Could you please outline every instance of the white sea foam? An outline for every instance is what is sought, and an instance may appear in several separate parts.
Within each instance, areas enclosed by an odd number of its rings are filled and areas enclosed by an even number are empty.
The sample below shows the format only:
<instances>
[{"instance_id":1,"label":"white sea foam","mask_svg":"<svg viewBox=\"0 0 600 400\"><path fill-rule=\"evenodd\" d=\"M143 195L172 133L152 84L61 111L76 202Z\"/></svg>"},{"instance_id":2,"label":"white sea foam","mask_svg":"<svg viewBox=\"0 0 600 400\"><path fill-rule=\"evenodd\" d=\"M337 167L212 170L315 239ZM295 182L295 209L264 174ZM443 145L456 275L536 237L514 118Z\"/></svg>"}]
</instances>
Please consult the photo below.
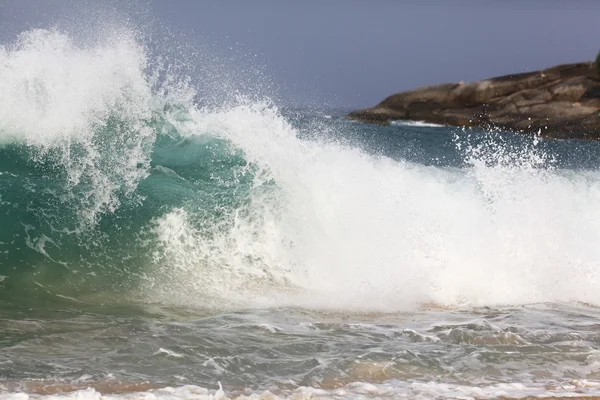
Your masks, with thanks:
<instances>
[{"instance_id":1,"label":"white sea foam","mask_svg":"<svg viewBox=\"0 0 600 400\"><path fill-rule=\"evenodd\" d=\"M438 124L425 122L426 121L409 121L397 120L395 121L391 121L391 125L402 126L426 127L444 127L445 125Z\"/></svg>"},{"instance_id":2,"label":"white sea foam","mask_svg":"<svg viewBox=\"0 0 600 400\"><path fill-rule=\"evenodd\" d=\"M574 301L600 305L600 248L594 245L600 240L600 175L595 171L562 171L547 167L548 161L534 143L517 150L490 142L464 150L471 167L463 169L439 168L368 155L358 150L330 143L311 142L298 139L294 130L271 105L252 103L218 111L190 110L192 118L184 122L172 120L184 136L214 132L244 151L246 158L261 168L255 180L256 189L273 179L278 190L256 190L246 210L237 214L225 234L222 230L210 241L201 238L188 223L184 210L173 210L157 222L161 238L176 232L176 244L180 249L171 275L198 293L194 283L211 279L211 291L224 298L241 297L245 305L283 305L388 311L408 309L422 303L457 305L487 305ZM243 281L227 285L246 273L265 281L289 284L297 291L265 289L245 292ZM195 304L194 294L184 294L183 303ZM260 268L248 260L260 260Z\"/></svg>"},{"instance_id":3,"label":"white sea foam","mask_svg":"<svg viewBox=\"0 0 600 400\"><path fill-rule=\"evenodd\" d=\"M146 72L147 61L144 49L130 31L116 31L92 43L76 44L70 35L61 31L40 29L23 32L16 42L8 46L0 46L0 144L14 142L25 144L32 148L38 161L51 157L61 165L67 177L69 187L64 194L67 198L73 190L87 191L79 200L79 218L83 225L93 224L100 213L114 211L119 205L118 194L132 194L140 180L147 176L150 147L154 139L154 132L143 123L150 118L154 99ZM110 127L110 117L116 119Z\"/></svg>"},{"instance_id":4,"label":"white sea foam","mask_svg":"<svg viewBox=\"0 0 600 400\"><path fill-rule=\"evenodd\" d=\"M170 387L142 392L131 392L103 395L92 388L49 396L33 395L22 393L10 393L0 394L0 400L24 400L33 399L56 400L68 399L87 400L118 400L123 399L138 400L166 400L170 399L219 400L237 399L242 400L269 400L288 399L292 400L309 399L376 399L381 398L412 399L416 398L429 399L461 399L465 400L484 399L537 397L542 398L594 396L600 395L600 383L586 380L573 380L557 385L535 385L523 383L503 383L491 385L471 386L433 382L406 382L393 380L379 384L361 382L352 383L340 388L327 390L311 387L302 387L295 390L267 391L248 391L230 393L226 389L211 390L191 385L174 388Z\"/></svg>"}]
</instances>

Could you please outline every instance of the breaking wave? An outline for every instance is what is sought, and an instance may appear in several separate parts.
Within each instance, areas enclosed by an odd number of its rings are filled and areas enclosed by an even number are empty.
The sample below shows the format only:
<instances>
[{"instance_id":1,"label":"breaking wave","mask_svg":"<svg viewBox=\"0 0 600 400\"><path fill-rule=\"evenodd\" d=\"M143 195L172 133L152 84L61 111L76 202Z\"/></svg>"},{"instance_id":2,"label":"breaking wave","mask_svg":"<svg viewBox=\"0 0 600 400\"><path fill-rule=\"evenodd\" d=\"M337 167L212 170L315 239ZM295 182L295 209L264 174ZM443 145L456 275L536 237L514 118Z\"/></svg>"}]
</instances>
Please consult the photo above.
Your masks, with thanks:
<instances>
[{"instance_id":1,"label":"breaking wave","mask_svg":"<svg viewBox=\"0 0 600 400\"><path fill-rule=\"evenodd\" d=\"M54 298L87 302L132 300L205 307L249 307L278 306L389 311L410 309L421 304L479 305L577 301L600 305L600 208L600 176L595 169L558 168L534 139L517 148L491 135L474 142L467 136L456 137L455 147L462 157L462 165L432 165L407 159L393 159L332 138L331 130L357 129L356 124L314 125L306 136L269 100L256 101L241 97L234 102L210 107L199 107L190 77L173 75L149 60L148 49L136 35L124 29L83 45L61 30L33 30L22 33L16 42L0 47L0 263L0 297Z\"/></svg>"}]
</instances>

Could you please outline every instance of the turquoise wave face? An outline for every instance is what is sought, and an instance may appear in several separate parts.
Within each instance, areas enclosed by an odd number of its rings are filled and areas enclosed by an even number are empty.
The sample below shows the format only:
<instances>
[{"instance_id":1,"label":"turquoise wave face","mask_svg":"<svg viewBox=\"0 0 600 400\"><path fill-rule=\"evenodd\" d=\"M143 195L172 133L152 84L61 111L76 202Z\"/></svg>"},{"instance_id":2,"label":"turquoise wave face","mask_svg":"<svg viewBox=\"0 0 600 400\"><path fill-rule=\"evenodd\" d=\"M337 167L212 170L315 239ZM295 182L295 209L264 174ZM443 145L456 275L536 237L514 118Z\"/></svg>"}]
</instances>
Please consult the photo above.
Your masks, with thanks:
<instances>
[{"instance_id":1,"label":"turquoise wave face","mask_svg":"<svg viewBox=\"0 0 600 400\"><path fill-rule=\"evenodd\" d=\"M245 160L242 153L226 141L207 134L184 138L171 126L157 119L148 125L158 134L150 150L150 163L136 166L148 172L132 191L125 191L128 177L115 175L104 183L115 187L118 206L99 210L92 223L88 221L89 205L99 189L93 179L84 177L74 185L66 169L73 165L64 163L65 151L74 160L89 155L75 144L41 153L35 147L16 144L3 145L0 149L0 202L3 211L0 215L0 272L3 278L0 296L51 296L84 297L99 293L110 296L135 290L141 277L154 263L152 250L156 248L156 236L152 231L153 221L173 209L181 209L193 216L188 220L201 235L214 235L216 226L225 230L233 212L243 207L253 186L255 168ZM112 152L128 152L128 148L99 148L103 158L96 166L111 162ZM103 137L114 135L109 125L95 135Z\"/></svg>"}]
</instances>

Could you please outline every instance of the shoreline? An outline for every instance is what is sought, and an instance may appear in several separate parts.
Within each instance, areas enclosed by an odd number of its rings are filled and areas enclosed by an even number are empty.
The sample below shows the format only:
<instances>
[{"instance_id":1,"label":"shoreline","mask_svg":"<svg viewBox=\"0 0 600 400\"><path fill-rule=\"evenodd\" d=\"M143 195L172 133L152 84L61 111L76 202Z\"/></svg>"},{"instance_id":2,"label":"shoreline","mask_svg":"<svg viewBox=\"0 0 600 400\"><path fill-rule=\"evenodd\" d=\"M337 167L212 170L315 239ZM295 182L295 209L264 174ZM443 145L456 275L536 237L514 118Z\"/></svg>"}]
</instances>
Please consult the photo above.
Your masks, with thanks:
<instances>
[{"instance_id":1,"label":"shoreline","mask_svg":"<svg viewBox=\"0 0 600 400\"><path fill-rule=\"evenodd\" d=\"M77 398L81 400L90 399L98 400L103 399L115 400L119 398L128 399L134 398L141 399L216 399L263 399L267 400L288 399L313 399L390 398L421 398L519 400L545 399L600 400L600 381L576 380L543 385L533 385L519 382L469 386L465 384L395 379L385 379L383 370L375 371L371 379L345 382L337 380L325 381L315 386L281 387L267 387L260 389L240 386L236 388L223 387L218 381L211 389L190 384L174 386L143 381L122 382L117 380L78 382L69 383L57 381L29 381L0 383L0 399L7 400L45 399L52 400Z\"/></svg>"}]
</instances>

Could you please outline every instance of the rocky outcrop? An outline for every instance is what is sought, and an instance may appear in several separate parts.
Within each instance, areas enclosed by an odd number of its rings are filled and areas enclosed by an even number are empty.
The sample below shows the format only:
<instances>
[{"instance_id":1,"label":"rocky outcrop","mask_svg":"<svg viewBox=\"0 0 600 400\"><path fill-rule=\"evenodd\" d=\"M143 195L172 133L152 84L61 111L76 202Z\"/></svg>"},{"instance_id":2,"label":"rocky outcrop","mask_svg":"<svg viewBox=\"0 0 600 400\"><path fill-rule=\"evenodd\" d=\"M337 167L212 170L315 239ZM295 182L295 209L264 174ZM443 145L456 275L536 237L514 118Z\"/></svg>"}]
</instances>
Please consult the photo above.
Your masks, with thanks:
<instances>
[{"instance_id":1,"label":"rocky outcrop","mask_svg":"<svg viewBox=\"0 0 600 400\"><path fill-rule=\"evenodd\" d=\"M596 73L592 62L560 65L540 71L504 76L476 82L445 84L425 87L392 95L374 107L349 113L349 118L363 122L385 124L393 120L416 120L447 125L490 128L494 127L521 132L538 132L547 137L600 138L600 79Z\"/></svg>"}]
</instances>

